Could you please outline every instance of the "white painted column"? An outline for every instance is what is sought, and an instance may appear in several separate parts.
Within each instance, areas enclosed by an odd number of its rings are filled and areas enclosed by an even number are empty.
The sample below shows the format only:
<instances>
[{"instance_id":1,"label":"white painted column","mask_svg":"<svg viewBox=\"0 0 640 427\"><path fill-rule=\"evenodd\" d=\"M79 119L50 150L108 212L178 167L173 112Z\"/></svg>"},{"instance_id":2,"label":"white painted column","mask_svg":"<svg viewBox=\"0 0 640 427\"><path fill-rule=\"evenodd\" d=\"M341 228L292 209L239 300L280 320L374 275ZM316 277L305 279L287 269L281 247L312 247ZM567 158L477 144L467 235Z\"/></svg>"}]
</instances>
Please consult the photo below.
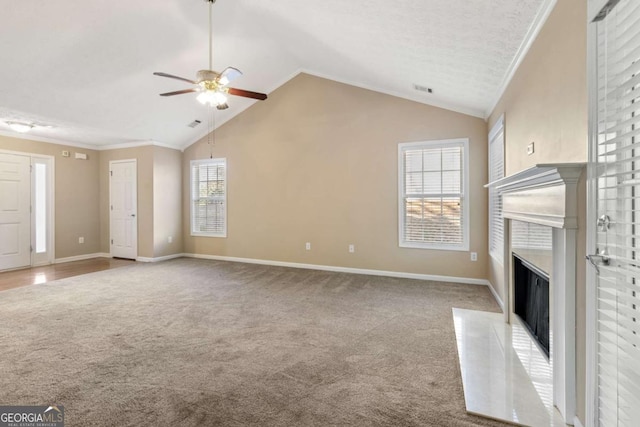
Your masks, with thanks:
<instances>
[{"instance_id":1,"label":"white painted column","mask_svg":"<svg viewBox=\"0 0 640 427\"><path fill-rule=\"evenodd\" d=\"M553 268L551 280L552 292L552 310L550 314L550 329L552 333L550 359L553 365L554 379L553 391L554 395L554 403L568 424L572 424L575 414L575 309L576 265L576 239L577 231L573 229L566 229L553 228Z\"/></svg>"}]
</instances>

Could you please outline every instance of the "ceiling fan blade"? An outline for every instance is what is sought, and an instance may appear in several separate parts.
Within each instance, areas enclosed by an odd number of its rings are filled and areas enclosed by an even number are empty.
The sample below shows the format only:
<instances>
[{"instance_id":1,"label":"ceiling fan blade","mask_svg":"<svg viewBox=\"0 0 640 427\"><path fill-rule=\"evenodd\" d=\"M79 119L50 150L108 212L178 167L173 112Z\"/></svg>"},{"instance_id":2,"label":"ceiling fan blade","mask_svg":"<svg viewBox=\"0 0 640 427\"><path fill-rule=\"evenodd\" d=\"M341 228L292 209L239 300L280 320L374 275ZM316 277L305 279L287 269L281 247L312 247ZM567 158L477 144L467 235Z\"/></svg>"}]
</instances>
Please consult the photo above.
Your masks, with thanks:
<instances>
[{"instance_id":1,"label":"ceiling fan blade","mask_svg":"<svg viewBox=\"0 0 640 427\"><path fill-rule=\"evenodd\" d=\"M254 99L263 100L267 99L267 95L262 93L233 88L228 88L228 92L231 96L232 95L250 98Z\"/></svg>"},{"instance_id":2,"label":"ceiling fan blade","mask_svg":"<svg viewBox=\"0 0 640 427\"><path fill-rule=\"evenodd\" d=\"M198 92L198 90L194 88L190 89L186 89L178 91L171 92L165 93L160 94L160 96L171 96L189 93L196 92Z\"/></svg>"},{"instance_id":3,"label":"ceiling fan blade","mask_svg":"<svg viewBox=\"0 0 640 427\"><path fill-rule=\"evenodd\" d=\"M177 76L168 74L166 73L158 72L154 72L153 74L158 76L170 78L180 80L193 84L197 84L195 81Z\"/></svg>"},{"instance_id":4,"label":"ceiling fan blade","mask_svg":"<svg viewBox=\"0 0 640 427\"><path fill-rule=\"evenodd\" d=\"M223 86L225 86L234 80L242 75L241 71L233 67L228 67L223 70L217 78L217 81Z\"/></svg>"}]
</instances>

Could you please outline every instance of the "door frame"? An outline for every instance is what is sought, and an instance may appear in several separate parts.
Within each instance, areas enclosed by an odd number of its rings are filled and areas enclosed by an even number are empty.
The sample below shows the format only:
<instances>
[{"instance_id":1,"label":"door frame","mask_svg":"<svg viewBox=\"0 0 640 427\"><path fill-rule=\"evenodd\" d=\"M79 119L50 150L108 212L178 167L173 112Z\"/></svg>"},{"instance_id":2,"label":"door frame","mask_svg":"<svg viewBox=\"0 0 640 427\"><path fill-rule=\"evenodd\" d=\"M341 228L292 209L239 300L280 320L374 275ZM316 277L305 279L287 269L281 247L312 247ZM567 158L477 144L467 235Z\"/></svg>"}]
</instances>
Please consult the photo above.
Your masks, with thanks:
<instances>
[{"instance_id":1,"label":"door frame","mask_svg":"<svg viewBox=\"0 0 640 427\"><path fill-rule=\"evenodd\" d=\"M139 243L139 237L138 228L139 224L138 207L138 180L137 182L138 174L137 159L135 158L129 159L113 160L109 161L108 179L109 181L109 204L108 208L109 216L109 255L113 258L111 238L112 218L112 178L111 173L113 164L126 163L133 163L135 166L136 178L135 183L136 215L135 219L136 225L134 230L135 234L135 239L133 239L135 243L135 259L137 260L139 253L138 249Z\"/></svg>"},{"instance_id":2,"label":"door frame","mask_svg":"<svg viewBox=\"0 0 640 427\"><path fill-rule=\"evenodd\" d=\"M31 155L31 219L31 245L32 249L31 254L31 266L49 265L55 262L55 203L55 181L55 159L53 156L39 155ZM47 214L47 260L36 262L36 253L35 212L35 181L34 176L35 170L34 166L37 160L44 161L47 166L47 180L46 184L47 200L46 206Z\"/></svg>"},{"instance_id":3,"label":"door frame","mask_svg":"<svg viewBox=\"0 0 640 427\"><path fill-rule=\"evenodd\" d=\"M30 202L31 206L30 219L30 225L31 229L30 242L31 247L35 249L35 222L33 209L35 192L34 191L33 169L34 159L41 159L46 160L49 164L47 180L47 199L49 202L47 208L48 212L47 219L47 248L48 258L46 262L42 262L34 263L34 251L32 250L30 254L30 267L55 264L55 183L55 156L29 152L24 152L12 150L0 149L0 154L9 154L29 157L30 161Z\"/></svg>"},{"instance_id":4,"label":"door frame","mask_svg":"<svg viewBox=\"0 0 640 427\"><path fill-rule=\"evenodd\" d=\"M588 148L587 178L586 219L587 223L586 232L586 254L595 254L597 246L597 205L598 181L596 164L598 157L598 117L597 44L597 25L587 18L587 66L588 112ZM585 366L586 370L585 383L585 427L597 426L598 416L598 403L597 330L597 277L596 270L586 261L586 294L585 321L586 355Z\"/></svg>"}]
</instances>

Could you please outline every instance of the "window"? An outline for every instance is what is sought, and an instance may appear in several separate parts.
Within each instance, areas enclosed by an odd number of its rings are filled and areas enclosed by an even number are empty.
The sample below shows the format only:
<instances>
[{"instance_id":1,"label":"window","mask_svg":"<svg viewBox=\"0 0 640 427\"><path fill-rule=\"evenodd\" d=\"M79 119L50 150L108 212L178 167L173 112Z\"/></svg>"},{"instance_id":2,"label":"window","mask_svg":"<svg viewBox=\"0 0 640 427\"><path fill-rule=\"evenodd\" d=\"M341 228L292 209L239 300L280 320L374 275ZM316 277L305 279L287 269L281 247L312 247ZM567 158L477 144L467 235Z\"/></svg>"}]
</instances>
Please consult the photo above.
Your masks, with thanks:
<instances>
[{"instance_id":1,"label":"window","mask_svg":"<svg viewBox=\"0 0 640 427\"><path fill-rule=\"evenodd\" d=\"M191 161L191 198L192 202L191 223L191 234L195 236L226 237L227 222L226 183L226 158L217 159L197 160Z\"/></svg>"},{"instance_id":2,"label":"window","mask_svg":"<svg viewBox=\"0 0 640 427\"><path fill-rule=\"evenodd\" d=\"M399 243L401 247L442 249L467 251L469 247L468 213L469 209L466 193L468 186L468 139L446 140L399 144L398 150L399 172Z\"/></svg>"},{"instance_id":3,"label":"window","mask_svg":"<svg viewBox=\"0 0 640 427\"><path fill-rule=\"evenodd\" d=\"M502 197L495 188L489 188L489 252L492 257L503 263L504 240L502 208ZM504 120L502 116L496 123L489 134L489 166L488 175L490 183L500 179L504 177Z\"/></svg>"}]
</instances>

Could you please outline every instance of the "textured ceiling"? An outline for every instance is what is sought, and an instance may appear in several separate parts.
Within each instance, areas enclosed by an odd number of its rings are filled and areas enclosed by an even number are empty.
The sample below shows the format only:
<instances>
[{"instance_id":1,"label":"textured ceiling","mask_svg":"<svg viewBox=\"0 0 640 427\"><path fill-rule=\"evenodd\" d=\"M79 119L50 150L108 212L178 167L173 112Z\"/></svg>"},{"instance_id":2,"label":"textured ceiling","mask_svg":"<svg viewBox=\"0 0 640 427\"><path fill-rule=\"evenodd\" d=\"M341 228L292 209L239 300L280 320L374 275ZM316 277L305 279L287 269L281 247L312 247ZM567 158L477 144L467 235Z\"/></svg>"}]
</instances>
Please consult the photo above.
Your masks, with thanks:
<instances>
[{"instance_id":1,"label":"textured ceiling","mask_svg":"<svg viewBox=\"0 0 640 427\"><path fill-rule=\"evenodd\" d=\"M110 0L23 0L6 2L0 15L0 49L3 59L0 68L0 133L10 133L3 120L19 120L51 125L33 129L29 136L95 146L153 141L181 149L207 133L207 110L191 94L162 99L158 93L187 88L188 84L151 75L155 70L194 79L196 70L207 68L208 5L202 0L129 0L123 3ZM406 0L393 2L378 0L218 0L214 7L214 70L234 65L245 73L232 86L268 93L301 71L483 117L498 94L513 60L544 0ZM215 113L218 126L250 106L253 101L231 96L229 110ZM432 88L433 94L416 92L414 83ZM197 118L204 123L194 130L186 125Z\"/></svg>"}]
</instances>

